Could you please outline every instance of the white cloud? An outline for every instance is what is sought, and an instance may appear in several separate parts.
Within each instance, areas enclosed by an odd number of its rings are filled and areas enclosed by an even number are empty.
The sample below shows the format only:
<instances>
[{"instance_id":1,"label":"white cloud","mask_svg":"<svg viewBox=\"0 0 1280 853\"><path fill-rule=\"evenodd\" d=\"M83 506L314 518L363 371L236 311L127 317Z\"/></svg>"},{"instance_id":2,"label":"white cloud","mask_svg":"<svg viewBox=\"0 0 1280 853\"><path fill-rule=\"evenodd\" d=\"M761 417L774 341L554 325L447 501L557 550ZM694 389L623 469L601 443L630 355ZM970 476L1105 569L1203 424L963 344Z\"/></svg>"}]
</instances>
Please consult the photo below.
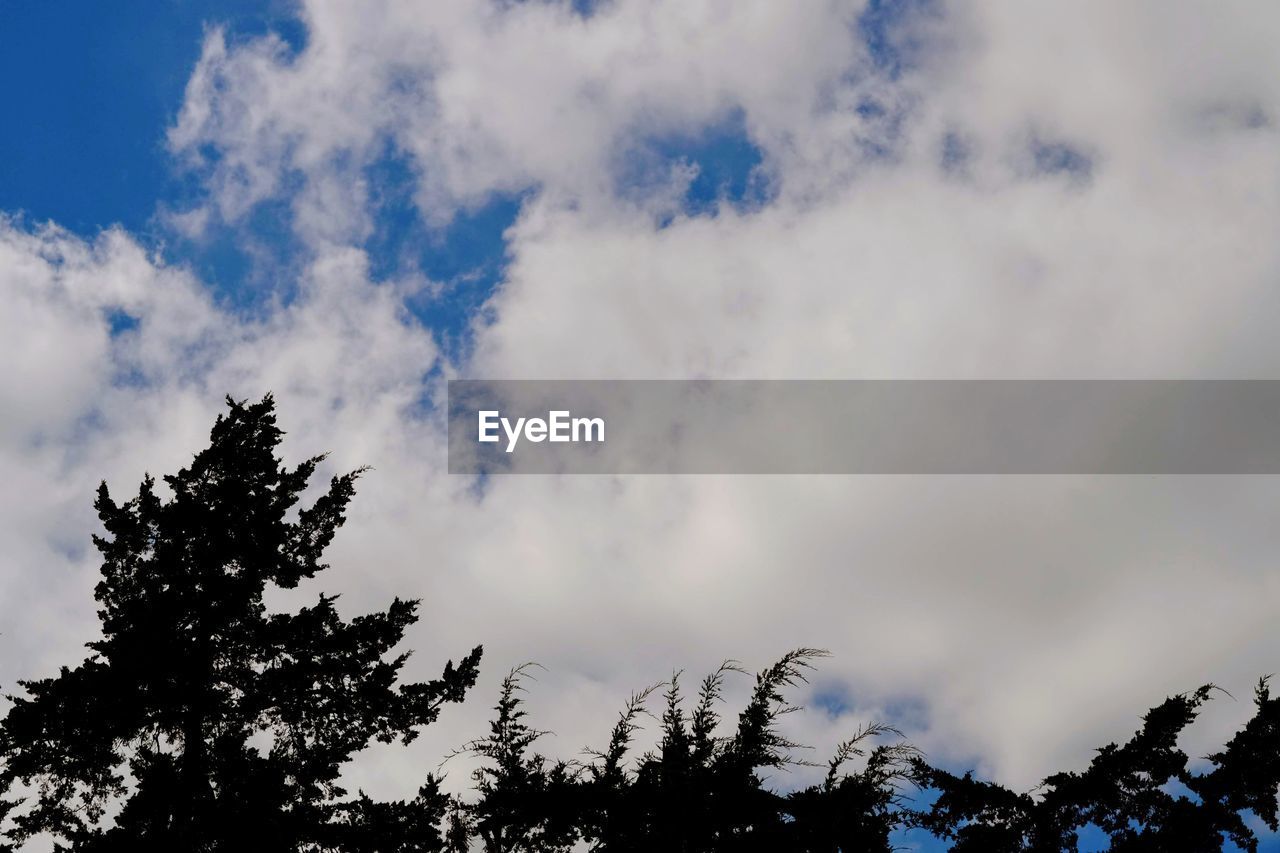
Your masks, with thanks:
<instances>
[{"instance_id":1,"label":"white cloud","mask_svg":"<svg viewBox=\"0 0 1280 853\"><path fill-rule=\"evenodd\" d=\"M322 2L303 6L310 33L306 51L292 57L279 39L267 38L230 50L221 31L211 32L169 140L173 149L199 166L204 145L216 147L219 156L208 167L214 204L225 218L241 217L253 203L275 194L290 175L305 180L298 207L326 223L306 230L312 239L344 225L349 236L361 230L360 192L353 175L383 154L388 144L412 158L421 176L419 206L432 220L447 220L459 204L474 204L489 193L537 186L562 201L591 202L609 194L619 145L635 135L694 131L744 107L761 142L779 148L810 149L809 122L837 90L850 88L839 79L867 66L865 53L852 30L861 2L820 2L787 9L768 2L718 2L610 3L585 22L560 3L464 3L428 10L416 3L382 3L376 10ZM353 206L339 212L324 201L335 179L352 195ZM842 114L838 132L856 129L856 120Z\"/></svg>"},{"instance_id":2,"label":"white cloud","mask_svg":"<svg viewBox=\"0 0 1280 853\"><path fill-rule=\"evenodd\" d=\"M7 622L20 627L24 654L7 656L4 678L67 655L91 627L89 558L65 549L88 533L90 488L100 475L127 489L145 467L169 471L197 446L222 394L278 393L292 454L334 450L336 467L372 463L325 584L354 612L401 593L426 599L413 664L424 673L478 641L488 647L480 711L507 667L533 657L551 668L532 694L537 723L556 730L562 752L598 741L626 694L683 666L698 674L731 655L754 667L800 643L832 648L821 676L847 684L859 715L911 698L924 701L928 725L913 734L936 755L976 761L1015 784L1089 757L1089 746L1127 734L1149 703L1210 679L1239 690L1275 665L1272 479L871 478L495 480L482 499L445 474L438 424L413 412L438 353L429 335L401 317L401 291L371 284L359 245L375 222L363 169L391 147L412 158L421 213L436 223L493 192L537 188L510 234L511 264L470 363L445 367L488 376L982 377L1274 377L1280 158L1275 37L1280 16L1252 3L1208 18L1192 4L986 4L907 20L922 62L895 81L877 73L853 26L860 4L617 2L584 21L559 4L304 4L308 44L297 56L271 37L233 44L212 30L169 143L206 172L212 212L234 222L263 199L288 198L311 256L294 302L252 322L218 312L187 273L160 265L118 231L89 244L55 231L0 230L7 372L2 465L23 490L8 508ZM665 229L614 188L618 156L644 136L704 129L738 110L779 191L760 211L677 219ZM360 771L370 787L403 790L479 724L450 714L393 774ZM1033 145L1065 145L1090 162L1087 175L1037 174ZM1201 737L1219 736L1248 709L1221 702ZM138 330L111 339L103 312L119 308L140 319ZM829 745L849 726L813 715L805 735ZM943 168L946 135L962 140L968 158ZM898 120L885 123L855 109L872 97Z\"/></svg>"}]
</instances>

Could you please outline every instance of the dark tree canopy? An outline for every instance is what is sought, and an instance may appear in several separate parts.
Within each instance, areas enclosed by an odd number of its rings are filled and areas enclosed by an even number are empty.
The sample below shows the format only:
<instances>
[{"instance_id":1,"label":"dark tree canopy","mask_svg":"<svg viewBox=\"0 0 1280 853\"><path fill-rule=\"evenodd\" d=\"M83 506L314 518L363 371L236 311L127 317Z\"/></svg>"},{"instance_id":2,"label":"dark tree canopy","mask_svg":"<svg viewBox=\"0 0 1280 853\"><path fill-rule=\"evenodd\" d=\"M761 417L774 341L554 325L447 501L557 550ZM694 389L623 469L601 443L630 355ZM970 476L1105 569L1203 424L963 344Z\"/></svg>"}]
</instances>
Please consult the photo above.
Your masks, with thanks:
<instances>
[{"instance_id":1,"label":"dark tree canopy","mask_svg":"<svg viewBox=\"0 0 1280 853\"><path fill-rule=\"evenodd\" d=\"M473 775L478 800L471 805L455 799L450 822L451 850L460 853L470 850L472 839L478 839L484 850L508 853L568 853L579 836L575 791L575 772L567 762L552 762L533 750L534 743L546 733L529 727L519 693L531 663L512 670L503 680L489 734L466 745L461 751L483 759Z\"/></svg>"},{"instance_id":2,"label":"dark tree canopy","mask_svg":"<svg viewBox=\"0 0 1280 853\"><path fill-rule=\"evenodd\" d=\"M321 556L340 525L360 471L337 476L311 506L298 507L300 496L323 457L315 457L290 470L275 455L281 437L270 396L251 406L228 400L229 411L215 422L209 444L186 469L166 478L167 500L148 476L133 499L118 504L102 484L95 505L107 535L93 539L102 556L101 579L96 589L102 633L84 662L51 678L24 683L0 729L8 761L3 782L28 800L10 813L13 843L46 832L61 840L59 849L79 851L426 851L442 848L438 822L447 801L430 778L413 801L385 804L349 794L336 783L343 764L372 741L411 741L447 702L459 702L477 677L479 647L427 683L398 683L407 654L391 654L417 616L417 601L394 600L387 610L345 621L327 594L295 613L268 613L262 597L270 587L291 588L326 569Z\"/></svg>"},{"instance_id":3,"label":"dark tree canopy","mask_svg":"<svg viewBox=\"0 0 1280 853\"><path fill-rule=\"evenodd\" d=\"M253 405L231 402L192 464L158 484L147 476L136 497L118 504L101 485L95 504L106 535L93 538L103 560L96 592L102 633L83 662L46 679L25 682L0 725L0 853L45 835L75 853L167 853L245 851L272 853L565 853L585 849L607 853L870 853L891 850L903 830L931 835L959 853L1058 853L1076 850L1082 830L1104 834L1115 853L1211 853L1227 843L1256 852L1258 822L1280 831L1280 700L1260 681L1253 716L1222 749L1196 762L1179 747L1179 738L1214 692L1210 687L1170 698L1150 711L1131 741L1102 747L1084 771L1056 773L1027 793L932 766L890 726L865 725L838 747L819 783L788 791L779 773L799 761L780 721L796 709L786 698L825 651L800 648L759 673L737 718L721 718L725 679L743 671L731 662L703 679L695 697L685 698L678 673L664 687L654 749L635 755L636 738L662 685L634 694L613 725L607 746L580 759L553 760L535 750L543 733L528 724L522 690L531 670L517 667L503 681L489 733L462 748L480 761L471 795L450 797L430 773L413 799L385 803L342 790L341 768L370 742L407 742L476 683L479 647L426 683L401 683L407 653L394 652L417 615L417 601L394 600L386 610L345 621L328 594L296 612L268 612L263 596L274 588L292 588L325 570L322 555L341 525L360 471L335 477L309 506L299 502L323 457L285 468L275 453L282 438L269 397Z\"/></svg>"},{"instance_id":4,"label":"dark tree canopy","mask_svg":"<svg viewBox=\"0 0 1280 853\"><path fill-rule=\"evenodd\" d=\"M786 795L771 789L768 775L794 763L794 745L778 730L781 717L795 709L784 700L784 690L797 684L820 650L799 648L759 674L749 699L729 734L718 735L723 678L739 669L730 662L703 680L692 710L686 712L677 674L666 686L658 748L628 761L632 745L655 687L633 695L621 712L605 749L593 752L589 764L549 760L532 750L541 733L527 726L519 690L525 669L517 669L505 679L490 736L467 747L484 762L477 774L479 801L456 805L454 850L465 851L468 839L476 839L487 853L559 853L581 843L591 850L613 853L659 851L677 853L775 853L779 851L889 851L890 835L900 821L900 788L910 781L911 762L919 753L899 740L873 745L873 741L899 733L885 726L866 726L839 748L822 783ZM855 757L864 759L856 772L846 766Z\"/></svg>"},{"instance_id":5,"label":"dark tree canopy","mask_svg":"<svg viewBox=\"0 0 1280 853\"><path fill-rule=\"evenodd\" d=\"M1222 750L1206 757L1207 768L1197 773L1189 756L1178 747L1178 738L1210 696L1212 686L1169 698L1146 714L1143 727L1126 744L1103 746L1085 771L1057 773L1047 778L1037 794L1021 793L965 775L960 777L917 761L917 778L940 793L931 808L917 815L918 825L953 843L951 850L978 853L1045 853L1077 849L1077 833L1089 826L1107 835L1115 853L1209 853L1221 850L1227 840L1242 850L1257 851L1258 839L1245 818L1251 814L1275 832L1280 828L1277 793L1280 788L1280 698L1272 697L1264 679L1256 690L1254 715Z\"/></svg>"},{"instance_id":6,"label":"dark tree canopy","mask_svg":"<svg viewBox=\"0 0 1280 853\"><path fill-rule=\"evenodd\" d=\"M775 773L793 762L794 746L780 733L777 722L794 708L783 698L786 688L795 686L819 651L800 648L759 674L748 702L728 731L721 732L719 708L725 675L739 670L731 663L704 679L692 709L685 709L678 674L666 686L656 749L629 760L629 754L654 688L635 694L620 713L607 746L586 763L549 760L532 748L543 733L527 726L520 687L526 671L518 668L504 681L491 734L466 748L482 760L475 799L454 801L452 850L484 849L485 853L564 853L574 848L613 853L651 851L682 853L858 853L893 850L895 843L926 835L963 853L1064 853L1078 850L1082 829L1105 835L1115 853L1217 853L1228 842L1248 852L1259 849L1251 818L1280 830L1280 699L1272 697L1265 681L1256 690L1254 715L1223 748L1197 765L1177 744L1213 688L1169 698L1147 714L1141 729L1127 744L1103 746L1085 771L1052 774L1033 792L1015 792L999 785L933 767L890 726L866 725L836 749L821 783L784 793Z\"/></svg>"}]
</instances>

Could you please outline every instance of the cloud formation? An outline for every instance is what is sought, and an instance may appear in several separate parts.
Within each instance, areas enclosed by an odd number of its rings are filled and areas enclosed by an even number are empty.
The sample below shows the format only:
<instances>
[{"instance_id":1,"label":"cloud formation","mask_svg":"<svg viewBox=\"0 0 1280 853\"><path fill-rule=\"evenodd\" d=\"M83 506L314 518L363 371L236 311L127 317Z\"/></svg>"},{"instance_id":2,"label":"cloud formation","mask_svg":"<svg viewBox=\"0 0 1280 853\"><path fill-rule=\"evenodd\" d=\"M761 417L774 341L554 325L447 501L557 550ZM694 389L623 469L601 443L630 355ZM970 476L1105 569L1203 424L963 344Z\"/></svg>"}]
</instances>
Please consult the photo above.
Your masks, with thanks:
<instances>
[{"instance_id":1,"label":"cloud formation","mask_svg":"<svg viewBox=\"0 0 1280 853\"><path fill-rule=\"evenodd\" d=\"M201 205L181 213L189 232L244 224L261 204L283 204L302 258L290 296L249 317L219 303L192 273L118 230L90 239L6 220L0 227L6 373L0 465L7 476L5 599L5 682L71 659L92 628L91 489L100 476L127 490L145 469L169 471L196 448L223 395L278 394L291 453L334 450L333 466L373 465L333 556L345 606L355 611L397 594L426 598L415 660L425 668L484 641L489 689L507 667L533 657L550 668L532 697L538 725L556 730L563 753L597 741L626 694L683 666L698 673L731 656L757 667L797 644L830 647L817 690L834 710L804 719L799 738L826 747L868 715L898 715L938 760L973 761L1017 786L1058 765L1083 765L1089 747L1129 731L1136 712L1169 693L1214 680L1234 690L1275 667L1274 481L1263 478L665 478L493 480L482 494L444 474L444 445L433 407L441 377L1273 378L1277 367L1280 77L1280 12L1183 4L901 4L890 16L856 3L606 2L584 15L564 3L346 4L303 2L307 39L297 50L275 36L235 40L211 29L167 141L179 164L203 182ZM506 274L473 321L470 354L454 359L405 306L433 285L411 269L384 282L368 253L387 193L376 167L390 158L403 166L425 234L502 193L524 199L506 238ZM638 193L626 171L635 151L728 125L760 154L752 179L769 190L747 203L692 206L685 195L698 162L661 155ZM353 770L368 788L402 792L446 750L478 732L448 719L410 756ZM1248 709L1220 702L1208 740Z\"/></svg>"}]
</instances>

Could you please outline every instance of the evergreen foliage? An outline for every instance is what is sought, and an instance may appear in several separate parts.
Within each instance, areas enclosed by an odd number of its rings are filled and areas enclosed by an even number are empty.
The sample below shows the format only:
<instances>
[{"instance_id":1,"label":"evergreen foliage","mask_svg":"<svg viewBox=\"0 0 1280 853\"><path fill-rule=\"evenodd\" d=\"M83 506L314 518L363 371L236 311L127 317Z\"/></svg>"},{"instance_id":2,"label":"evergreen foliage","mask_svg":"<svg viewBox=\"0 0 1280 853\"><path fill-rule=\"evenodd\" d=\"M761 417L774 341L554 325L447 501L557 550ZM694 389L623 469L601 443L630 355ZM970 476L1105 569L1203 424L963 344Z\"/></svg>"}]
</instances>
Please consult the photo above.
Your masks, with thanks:
<instances>
[{"instance_id":1,"label":"evergreen foliage","mask_svg":"<svg viewBox=\"0 0 1280 853\"><path fill-rule=\"evenodd\" d=\"M103 560L96 590L102 634L81 664L50 678L24 682L0 728L7 759L3 781L9 789L28 794L23 808L12 810L9 839L17 844L45 832L58 839L60 851L429 851L442 847L437 825L447 800L430 779L413 801L387 804L348 795L338 783L341 766L370 742L411 742L447 702L459 702L477 677L479 647L426 683L398 683L408 653L392 654L417 615L418 602L394 600L386 610L344 621L329 594L295 613L268 613L263 596L271 587L292 588L327 568L320 558L344 520L359 471L336 477L309 507L297 504L323 456L286 469L275 454L281 437L270 396L252 406L228 400L229 410L212 428L209 446L187 467L163 480L171 497L163 498L153 478L145 478L136 497L118 504L101 484L95 505L107 535L93 538Z\"/></svg>"},{"instance_id":2,"label":"evergreen foliage","mask_svg":"<svg viewBox=\"0 0 1280 853\"><path fill-rule=\"evenodd\" d=\"M1205 853L1222 850L1226 839L1244 851L1257 851L1259 842L1247 818L1251 815L1275 832L1280 829L1277 793L1280 788L1280 697L1272 697L1265 678L1255 690L1255 714L1222 750L1207 757L1207 767L1198 773L1189 756L1178 747L1178 738L1211 695L1212 685L1169 698L1146 714L1142 728L1127 743L1103 746L1085 771L1057 773L1045 779L1038 794L1019 793L966 775L960 777L916 761L917 777L940 794L931 808L918 816L918 825L953 843L951 850L989 853L1076 850L1078 832L1092 826L1106 834L1115 853L1161 853L1166 850Z\"/></svg>"},{"instance_id":3,"label":"evergreen foliage","mask_svg":"<svg viewBox=\"0 0 1280 853\"><path fill-rule=\"evenodd\" d=\"M282 437L270 396L251 406L233 401L212 428L210 445L160 487L148 475L134 498L118 504L102 484L95 504L106 535L93 538L103 560L96 594L102 633L83 662L46 679L23 682L0 726L0 853L52 836L60 852L115 853L262 851L286 853L565 853L583 849L608 853L871 853L892 850L904 831L931 835L958 853L1057 853L1076 849L1081 831L1101 832L1116 853L1210 853L1226 844L1257 852L1259 823L1280 832L1280 702L1263 679L1256 688L1253 717L1221 749L1196 763L1179 746L1179 739L1214 692L1211 686L1169 698L1149 712L1133 739L1101 748L1085 770L1053 774L1031 793L934 767L890 725L864 725L836 749L820 782L793 791L779 785L781 770L803 763L781 722L798 709L786 696L801 687L823 649L798 648L758 674L737 718L722 715L727 679L744 671L731 661L702 679L694 697L685 697L680 675L631 696L603 748L571 761L548 758L535 748L545 733L530 726L523 696L533 665L515 668L503 680L488 733L459 750L478 760L470 795L450 797L431 773L411 800L383 803L342 789L341 768L372 741L410 743L447 703L460 702L478 678L479 646L427 683L405 683L399 678L409 653L394 651L418 616L418 602L394 599L385 611L344 620L331 594L293 612L270 612L263 598L272 589L291 589L325 571L322 555L343 522L360 471L338 476L307 507L299 504L323 457L287 469L275 454ZM661 695L656 746L636 755L637 736Z\"/></svg>"},{"instance_id":4,"label":"evergreen foliage","mask_svg":"<svg viewBox=\"0 0 1280 853\"><path fill-rule=\"evenodd\" d=\"M793 754L796 747L778 728L781 718L797 709L786 701L783 691L802 682L813 660L826 652L802 648L789 653L757 676L753 690L730 733L718 735L724 678L740 669L731 661L703 679L691 711L686 711L678 672L665 687L658 747L627 762L647 704L657 687L633 694L616 721L606 749L590 752L594 760L584 765L552 762L531 750L541 733L525 725L519 682L527 670L517 669L504 681L491 736L468 747L486 763L477 774L479 802L458 807L469 817L467 825L487 853L570 850L576 841L595 851L671 851L677 853L772 851L891 851L890 835L902 819L900 791L912 778L912 761L920 755L887 726L866 726L838 748L823 783L787 794L769 788L769 773L800 762ZM846 769L853 759L865 759L857 771ZM871 744L890 735L893 742Z\"/></svg>"}]
</instances>

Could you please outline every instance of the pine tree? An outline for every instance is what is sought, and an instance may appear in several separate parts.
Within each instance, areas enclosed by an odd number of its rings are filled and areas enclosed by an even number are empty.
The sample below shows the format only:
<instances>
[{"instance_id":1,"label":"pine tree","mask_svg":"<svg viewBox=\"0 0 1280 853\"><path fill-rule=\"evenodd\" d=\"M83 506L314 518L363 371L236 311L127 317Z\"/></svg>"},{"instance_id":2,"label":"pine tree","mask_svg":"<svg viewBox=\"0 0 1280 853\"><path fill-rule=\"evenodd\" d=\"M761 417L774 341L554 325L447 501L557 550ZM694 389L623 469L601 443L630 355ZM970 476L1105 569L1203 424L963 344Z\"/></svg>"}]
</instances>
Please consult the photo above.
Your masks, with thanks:
<instances>
[{"instance_id":1,"label":"pine tree","mask_svg":"<svg viewBox=\"0 0 1280 853\"><path fill-rule=\"evenodd\" d=\"M337 782L342 765L372 741L409 743L446 703L460 701L476 679L480 647L426 683L397 683L408 654L391 654L417 616L417 601L394 600L387 610L344 621L335 607L336 596L321 594L315 604L292 613L269 613L263 599L270 588L292 588L326 569L321 556L342 523L360 471L336 477L312 505L298 508L300 498L323 456L287 469L275 454L283 434L270 396L251 406L228 399L229 411L216 420L209 445L185 468L163 480L171 496L163 498L151 476L145 478L136 497L119 505L101 484L95 506L107 535L93 538L103 560L96 590L102 633L81 665L50 678L26 682L0 727L7 763L1 782L27 800L11 814L10 840L17 843L47 832L69 851L428 851L442 849L438 825L448 801L431 779L410 802L383 803L349 795Z\"/></svg>"},{"instance_id":2,"label":"pine tree","mask_svg":"<svg viewBox=\"0 0 1280 853\"><path fill-rule=\"evenodd\" d=\"M724 677L743 670L729 661L703 680L693 710L685 713L678 672L666 686L657 749L629 759L655 686L633 694L617 717L606 749L591 752L595 759L579 773L566 776L562 766L540 759L504 762L514 770L489 775L504 781L502 786L480 785L481 801L469 808L489 820L489 837L528 837L528 827L563 826L567 815L587 849L604 853L646 853L659 850L674 853L837 853L841 851L890 851L890 835L903 813L898 788L910 781L911 763L919 751L899 742L870 746L871 742L899 733L887 726L867 725L839 748L823 783L785 795L771 788L765 774L803 763L792 754L799 747L780 732L781 719L797 708L786 701L784 692L804 681L812 660L825 656L822 650L801 647L760 673L733 730L717 737ZM519 757L538 734L523 727L520 697L508 680L494 725L495 736L484 754L501 768L499 744L513 744ZM553 847L499 847L486 844L485 850L549 850ZM861 770L848 769L854 758L865 758Z\"/></svg>"},{"instance_id":3,"label":"pine tree","mask_svg":"<svg viewBox=\"0 0 1280 853\"><path fill-rule=\"evenodd\" d=\"M917 761L918 781L939 793L931 807L915 815L917 825L952 843L951 850L999 853L1049 853L1076 849L1077 832L1089 826L1108 836L1110 850L1131 853L1162 853L1173 850L1191 853L1217 853L1228 839L1239 850L1258 851L1258 838L1249 816L1266 825L1273 832L1280 830L1280 698L1272 696L1265 678L1256 689L1254 715L1220 752L1207 756L1207 767L1197 772L1177 741L1214 690L1210 685L1168 698L1145 715L1142 728L1126 743L1103 746L1085 771L1056 773L1044 780L1036 795L1012 791L966 774L960 777Z\"/></svg>"},{"instance_id":4,"label":"pine tree","mask_svg":"<svg viewBox=\"0 0 1280 853\"><path fill-rule=\"evenodd\" d=\"M453 813L454 851L470 850L472 839L478 840L486 853L569 853L578 837L576 803L573 788L575 773L567 762L552 762L533 750L534 744L548 733L529 727L519 694L532 663L513 669L504 679L488 736L468 742L459 752L482 760L473 774L478 800L471 803L455 800Z\"/></svg>"}]
</instances>

